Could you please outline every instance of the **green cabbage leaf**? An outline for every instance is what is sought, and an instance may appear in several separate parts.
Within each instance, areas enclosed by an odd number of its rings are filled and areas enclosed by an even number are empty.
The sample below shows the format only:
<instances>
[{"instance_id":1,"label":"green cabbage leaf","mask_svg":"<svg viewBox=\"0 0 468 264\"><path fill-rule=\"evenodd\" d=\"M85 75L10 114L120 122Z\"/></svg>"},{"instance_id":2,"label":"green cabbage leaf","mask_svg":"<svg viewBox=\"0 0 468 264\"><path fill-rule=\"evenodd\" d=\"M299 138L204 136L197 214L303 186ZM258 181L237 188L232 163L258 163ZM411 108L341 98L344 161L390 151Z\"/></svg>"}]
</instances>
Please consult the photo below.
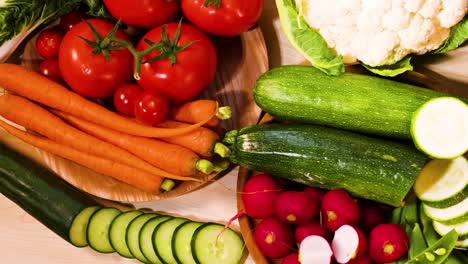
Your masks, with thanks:
<instances>
[{"instance_id":1,"label":"green cabbage leaf","mask_svg":"<svg viewBox=\"0 0 468 264\"><path fill-rule=\"evenodd\" d=\"M463 44L468 38L468 16L465 16L463 20L459 23L453 27L451 29L450 34L448 38L441 47L431 52L435 54L440 53L444 53L457 48Z\"/></svg>"}]
</instances>

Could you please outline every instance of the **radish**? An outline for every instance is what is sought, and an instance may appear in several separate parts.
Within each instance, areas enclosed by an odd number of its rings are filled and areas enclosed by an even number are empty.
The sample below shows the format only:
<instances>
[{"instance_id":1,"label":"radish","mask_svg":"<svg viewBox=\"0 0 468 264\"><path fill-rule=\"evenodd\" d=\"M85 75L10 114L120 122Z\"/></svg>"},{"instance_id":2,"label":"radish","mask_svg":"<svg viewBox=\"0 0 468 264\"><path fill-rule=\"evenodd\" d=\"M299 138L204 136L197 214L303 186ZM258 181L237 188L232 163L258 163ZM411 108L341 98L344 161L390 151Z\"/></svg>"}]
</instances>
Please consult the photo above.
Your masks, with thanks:
<instances>
[{"instance_id":1,"label":"radish","mask_svg":"<svg viewBox=\"0 0 468 264\"><path fill-rule=\"evenodd\" d=\"M288 255L282 259L281 264L300 264L299 259L299 254L296 252L295 252Z\"/></svg>"},{"instance_id":2,"label":"radish","mask_svg":"<svg viewBox=\"0 0 468 264\"><path fill-rule=\"evenodd\" d=\"M366 250L367 242L364 235L362 231L355 227L348 225L344 225L335 231L334 237L332 241L332 247L334 254L335 260L339 263L347 263L356 258L365 254Z\"/></svg>"},{"instance_id":3,"label":"radish","mask_svg":"<svg viewBox=\"0 0 468 264\"><path fill-rule=\"evenodd\" d=\"M320 236L316 236L312 235L305 238L301 243L299 247L299 259L300 263L305 264L330 264L332 260L333 252L328 241L324 238Z\"/></svg>"},{"instance_id":4,"label":"radish","mask_svg":"<svg viewBox=\"0 0 468 264\"><path fill-rule=\"evenodd\" d=\"M257 246L264 256L274 259L281 258L285 256L290 253L293 249L294 243L294 234L290 226L277 219L278 218L271 217L262 220L257 226L254 232L254 240Z\"/></svg>"},{"instance_id":5,"label":"radish","mask_svg":"<svg viewBox=\"0 0 468 264\"><path fill-rule=\"evenodd\" d=\"M350 264L372 264L372 262L369 256L368 255L365 255L358 257L354 259L347 263Z\"/></svg>"},{"instance_id":6,"label":"radish","mask_svg":"<svg viewBox=\"0 0 468 264\"><path fill-rule=\"evenodd\" d=\"M305 193L311 197L311 198L320 202L321 202L322 199L325 193L325 191L321 189L316 187L312 187L308 186L302 191Z\"/></svg>"},{"instance_id":7,"label":"radish","mask_svg":"<svg viewBox=\"0 0 468 264\"><path fill-rule=\"evenodd\" d=\"M331 237L331 235L330 231L323 226L318 222L313 222L308 224L297 226L295 231L295 235L296 243L300 244L304 238L309 236L311 235L315 235L324 237L327 241L329 241Z\"/></svg>"},{"instance_id":8,"label":"radish","mask_svg":"<svg viewBox=\"0 0 468 264\"><path fill-rule=\"evenodd\" d=\"M341 189L335 189L330 191L329 191L323 196L321 206L321 211L323 219L324 224L329 230L334 231L340 227L346 224L354 226L359 223L360 215L360 210L358 205L356 201L345 191Z\"/></svg>"},{"instance_id":9,"label":"radish","mask_svg":"<svg viewBox=\"0 0 468 264\"><path fill-rule=\"evenodd\" d=\"M360 225L363 230L365 233L369 233L374 227L380 224L385 223L385 216L383 211L380 207L369 205L364 205L366 206L361 206L360 213Z\"/></svg>"},{"instance_id":10,"label":"radish","mask_svg":"<svg viewBox=\"0 0 468 264\"><path fill-rule=\"evenodd\" d=\"M274 205L275 211L275 215L282 221L289 224L294 224L296 225L310 223L319 213L319 206L317 201L309 197L306 193L297 191L285 191L278 196L276 200Z\"/></svg>"},{"instance_id":11,"label":"radish","mask_svg":"<svg viewBox=\"0 0 468 264\"><path fill-rule=\"evenodd\" d=\"M272 176L268 174L258 174L251 177L245 184L242 191L241 196L242 201L244 206L244 210L246 214L253 218L261 219L264 218L269 217L274 215L274 203L278 195L282 192L282 188L280 184L277 179Z\"/></svg>"},{"instance_id":12,"label":"radish","mask_svg":"<svg viewBox=\"0 0 468 264\"><path fill-rule=\"evenodd\" d=\"M409 246L409 242L408 237L404 229L398 224L387 223L385 224L381 224L375 227L371 232L369 236L369 255L372 260L377 263L386 263L395 261L399 259L407 253Z\"/></svg>"}]
</instances>

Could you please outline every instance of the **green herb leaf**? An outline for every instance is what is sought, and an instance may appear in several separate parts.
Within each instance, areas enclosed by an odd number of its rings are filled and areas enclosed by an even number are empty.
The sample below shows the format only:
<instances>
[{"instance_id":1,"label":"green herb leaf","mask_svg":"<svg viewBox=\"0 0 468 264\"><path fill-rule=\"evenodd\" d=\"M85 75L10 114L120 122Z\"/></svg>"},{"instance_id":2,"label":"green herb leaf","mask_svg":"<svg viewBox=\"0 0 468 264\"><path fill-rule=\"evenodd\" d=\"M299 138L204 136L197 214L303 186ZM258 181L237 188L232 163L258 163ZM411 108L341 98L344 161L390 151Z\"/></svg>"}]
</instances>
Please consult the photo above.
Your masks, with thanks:
<instances>
[{"instance_id":1,"label":"green herb leaf","mask_svg":"<svg viewBox=\"0 0 468 264\"><path fill-rule=\"evenodd\" d=\"M468 38L468 16L465 16L463 20L459 23L453 27L451 29L449 38L445 41L443 45L437 49L431 52L435 54L440 53L444 53L457 48L465 42Z\"/></svg>"},{"instance_id":2,"label":"green herb leaf","mask_svg":"<svg viewBox=\"0 0 468 264\"><path fill-rule=\"evenodd\" d=\"M404 73L404 72L413 70L413 66L411 64L411 56L406 56L406 57L399 61L393 64L389 65L385 65L374 67L369 66L363 64L364 67L371 72L382 76L393 77L400 74Z\"/></svg>"}]
</instances>

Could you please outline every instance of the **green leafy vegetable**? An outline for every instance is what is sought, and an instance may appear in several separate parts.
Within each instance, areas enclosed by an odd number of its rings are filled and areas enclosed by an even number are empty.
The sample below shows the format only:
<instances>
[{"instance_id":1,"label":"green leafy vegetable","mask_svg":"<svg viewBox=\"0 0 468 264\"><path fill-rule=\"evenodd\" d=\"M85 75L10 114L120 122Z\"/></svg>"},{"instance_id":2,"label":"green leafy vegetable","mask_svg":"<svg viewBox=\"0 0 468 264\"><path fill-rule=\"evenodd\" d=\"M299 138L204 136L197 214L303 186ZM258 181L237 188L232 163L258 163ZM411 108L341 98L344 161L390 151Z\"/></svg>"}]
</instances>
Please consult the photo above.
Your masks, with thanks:
<instances>
[{"instance_id":1,"label":"green leafy vegetable","mask_svg":"<svg viewBox=\"0 0 468 264\"><path fill-rule=\"evenodd\" d=\"M468 38L468 16L464 16L466 17L459 23L455 26L451 28L450 34L449 38L445 41L443 45L437 49L431 52L435 54L440 53L448 52L449 51L457 48L465 42Z\"/></svg>"},{"instance_id":2,"label":"green leafy vegetable","mask_svg":"<svg viewBox=\"0 0 468 264\"><path fill-rule=\"evenodd\" d=\"M344 65L342 57L337 55L335 51L329 48L326 42L320 34L309 26L303 16L298 13L294 1L290 0L276 0L276 5L278 10L281 23L283 30L291 44L309 61L311 62L313 66L330 75L338 75L344 72Z\"/></svg>"},{"instance_id":3,"label":"green leafy vegetable","mask_svg":"<svg viewBox=\"0 0 468 264\"><path fill-rule=\"evenodd\" d=\"M410 259L414 258L426 249L428 245L427 245L421 229L418 223L416 223L413 228L409 237L410 237L410 247L408 253ZM438 250L441 251L442 249Z\"/></svg>"},{"instance_id":4,"label":"green leafy vegetable","mask_svg":"<svg viewBox=\"0 0 468 264\"><path fill-rule=\"evenodd\" d=\"M431 246L430 246L416 256L410 259L406 264L414 264L418 263L422 264L429 263L437 264L442 263L445 261L452 251L458 238L458 235L454 229L444 236ZM444 253L446 254L439 254Z\"/></svg>"},{"instance_id":5,"label":"green leafy vegetable","mask_svg":"<svg viewBox=\"0 0 468 264\"><path fill-rule=\"evenodd\" d=\"M367 66L369 65L364 65L364 67L373 73L383 76L392 77L396 76L405 72L413 70L413 66L411 65L411 61L412 57L410 56L406 56L406 57L399 61L393 64L389 65L384 65L375 67Z\"/></svg>"}]
</instances>

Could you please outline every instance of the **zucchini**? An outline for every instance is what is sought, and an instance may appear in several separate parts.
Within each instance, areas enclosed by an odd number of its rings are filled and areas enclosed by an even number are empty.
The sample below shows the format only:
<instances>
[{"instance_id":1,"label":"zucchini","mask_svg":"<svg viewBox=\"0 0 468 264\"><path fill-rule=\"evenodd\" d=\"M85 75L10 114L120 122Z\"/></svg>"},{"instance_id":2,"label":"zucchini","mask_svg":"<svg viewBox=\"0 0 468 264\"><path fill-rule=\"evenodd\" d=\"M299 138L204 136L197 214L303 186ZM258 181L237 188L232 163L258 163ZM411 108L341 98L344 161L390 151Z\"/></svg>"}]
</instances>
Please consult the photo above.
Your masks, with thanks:
<instances>
[{"instance_id":1,"label":"zucchini","mask_svg":"<svg viewBox=\"0 0 468 264\"><path fill-rule=\"evenodd\" d=\"M447 225L440 223L436 221L433 221L433 226L436 231L439 235L443 236L450 232L450 231L454 230L456 231L458 235L460 240L463 240L468 238L468 221L459 224L453 225Z\"/></svg>"},{"instance_id":2,"label":"zucchini","mask_svg":"<svg viewBox=\"0 0 468 264\"><path fill-rule=\"evenodd\" d=\"M343 188L355 196L372 200L394 206L400 206L425 163L427 158L414 147L400 143L374 138L337 129L312 125L298 124L270 124L252 126L228 132L224 139L224 143L229 146L232 152L230 157L231 161L251 169L264 172L308 185L328 189Z\"/></svg>"},{"instance_id":3,"label":"zucchini","mask_svg":"<svg viewBox=\"0 0 468 264\"><path fill-rule=\"evenodd\" d=\"M74 218L84 210L89 207L98 205L92 198L76 189L67 183L54 173L12 149L0 143L0 192L36 219L65 240L70 242L70 231Z\"/></svg>"},{"instance_id":4,"label":"zucchini","mask_svg":"<svg viewBox=\"0 0 468 264\"><path fill-rule=\"evenodd\" d=\"M427 216L434 220L447 225L459 224L468 221L468 197L458 204L443 209L439 208L434 208L423 204L423 208Z\"/></svg>"},{"instance_id":5,"label":"zucchini","mask_svg":"<svg viewBox=\"0 0 468 264\"><path fill-rule=\"evenodd\" d=\"M256 82L254 89L254 98L257 104L266 112L281 120L286 120L323 125L369 134L373 134L406 139L411 139L411 124L413 115L424 103L433 98L447 96L447 94L436 91L377 77L351 73L345 73L339 76L330 76L311 66L291 65L278 67L263 74Z\"/></svg>"}]
</instances>

